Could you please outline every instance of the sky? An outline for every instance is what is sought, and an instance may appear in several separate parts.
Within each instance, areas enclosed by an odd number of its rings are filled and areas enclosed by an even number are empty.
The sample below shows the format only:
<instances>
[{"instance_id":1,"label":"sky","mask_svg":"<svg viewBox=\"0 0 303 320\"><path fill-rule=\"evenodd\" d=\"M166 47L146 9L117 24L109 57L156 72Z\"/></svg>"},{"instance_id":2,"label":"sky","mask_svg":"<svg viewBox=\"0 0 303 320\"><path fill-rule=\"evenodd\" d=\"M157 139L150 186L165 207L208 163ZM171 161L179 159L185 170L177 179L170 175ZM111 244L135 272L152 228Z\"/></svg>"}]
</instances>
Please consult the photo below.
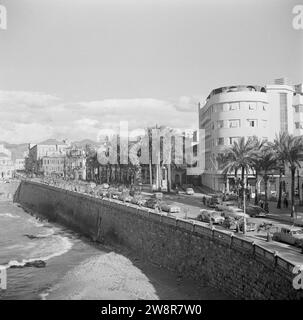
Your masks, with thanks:
<instances>
[{"instance_id":1,"label":"sky","mask_svg":"<svg viewBox=\"0 0 303 320\"><path fill-rule=\"evenodd\" d=\"M0 5L7 7L8 29L0 31L0 140L15 143L29 142L34 143L50 138L77 140L88 138L95 140L100 129L118 126L119 121L128 121L130 130L156 124L180 128L196 128L198 124L197 103L202 102L212 89L223 86L241 84L271 84L275 78L287 77L295 84L303 82L303 30L295 30L292 25L294 6L298 4L296 0L100 0L0 0Z\"/></svg>"}]
</instances>

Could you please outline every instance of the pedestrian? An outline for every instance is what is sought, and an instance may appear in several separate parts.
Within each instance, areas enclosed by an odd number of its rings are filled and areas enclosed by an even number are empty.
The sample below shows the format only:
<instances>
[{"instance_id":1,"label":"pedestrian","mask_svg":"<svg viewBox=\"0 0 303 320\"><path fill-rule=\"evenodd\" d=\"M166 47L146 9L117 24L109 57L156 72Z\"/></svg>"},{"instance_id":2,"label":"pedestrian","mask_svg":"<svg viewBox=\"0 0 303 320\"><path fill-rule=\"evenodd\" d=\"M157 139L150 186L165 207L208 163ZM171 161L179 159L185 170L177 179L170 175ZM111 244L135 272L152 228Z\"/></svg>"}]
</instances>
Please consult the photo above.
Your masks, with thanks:
<instances>
[{"instance_id":1,"label":"pedestrian","mask_svg":"<svg viewBox=\"0 0 303 320\"><path fill-rule=\"evenodd\" d=\"M264 206L264 209L268 214L269 210L269 206L267 201Z\"/></svg>"},{"instance_id":2,"label":"pedestrian","mask_svg":"<svg viewBox=\"0 0 303 320\"><path fill-rule=\"evenodd\" d=\"M263 203L262 199L260 199L259 204L259 205L263 210Z\"/></svg>"},{"instance_id":3,"label":"pedestrian","mask_svg":"<svg viewBox=\"0 0 303 320\"><path fill-rule=\"evenodd\" d=\"M285 194L283 202L284 208L288 208L288 202L287 197Z\"/></svg>"}]
</instances>

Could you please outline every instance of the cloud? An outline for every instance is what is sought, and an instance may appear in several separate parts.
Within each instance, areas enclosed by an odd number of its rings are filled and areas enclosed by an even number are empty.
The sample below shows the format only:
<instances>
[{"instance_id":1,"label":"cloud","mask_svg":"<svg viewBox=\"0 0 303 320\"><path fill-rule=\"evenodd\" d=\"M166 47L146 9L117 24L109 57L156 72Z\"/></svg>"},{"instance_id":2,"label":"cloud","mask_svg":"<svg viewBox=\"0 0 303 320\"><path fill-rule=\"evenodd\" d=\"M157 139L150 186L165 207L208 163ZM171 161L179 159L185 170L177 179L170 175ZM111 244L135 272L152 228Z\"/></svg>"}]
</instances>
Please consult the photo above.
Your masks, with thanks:
<instances>
[{"instance_id":1,"label":"cloud","mask_svg":"<svg viewBox=\"0 0 303 320\"><path fill-rule=\"evenodd\" d=\"M49 138L80 140L86 138L97 140L98 132L103 129L117 129L119 125L120 121L128 121L129 130L140 129L157 124L169 126L175 128L196 128L198 124L197 109L197 98L183 96L179 98L165 100L146 98L148 99L108 99L96 101L84 101L74 102L64 101L58 97L47 94L34 92L0 91L0 117L1 121L0 128L1 140L17 143L26 142L37 142Z\"/></svg>"}]
</instances>

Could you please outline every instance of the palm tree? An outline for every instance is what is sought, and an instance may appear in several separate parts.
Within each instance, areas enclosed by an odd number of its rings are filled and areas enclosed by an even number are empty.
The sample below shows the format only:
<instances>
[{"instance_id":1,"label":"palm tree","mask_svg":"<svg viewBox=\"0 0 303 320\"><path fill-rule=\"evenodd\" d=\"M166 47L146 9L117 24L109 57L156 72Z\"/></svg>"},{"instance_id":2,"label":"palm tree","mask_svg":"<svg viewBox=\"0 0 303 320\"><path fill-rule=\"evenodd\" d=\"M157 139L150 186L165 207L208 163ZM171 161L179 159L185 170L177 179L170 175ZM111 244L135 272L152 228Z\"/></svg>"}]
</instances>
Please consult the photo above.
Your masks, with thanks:
<instances>
[{"instance_id":1,"label":"palm tree","mask_svg":"<svg viewBox=\"0 0 303 320\"><path fill-rule=\"evenodd\" d=\"M291 217L294 217L295 213L295 201L294 197L295 193L295 177L296 169L300 167L300 161L302 157L303 147L303 143L302 136L294 136L287 133L282 133L278 136L277 136L273 144L273 147L280 161L285 164L288 165L291 173Z\"/></svg>"},{"instance_id":2,"label":"palm tree","mask_svg":"<svg viewBox=\"0 0 303 320\"><path fill-rule=\"evenodd\" d=\"M251 165L251 155L254 150L255 144L255 138L248 138L246 141L245 137L240 137L239 141L235 141L230 147L225 150L225 156L223 156L223 167L222 172L223 174L235 171L235 175L237 175L237 172L240 168L241 172L241 182L244 188L244 175L249 169Z\"/></svg>"},{"instance_id":3,"label":"palm tree","mask_svg":"<svg viewBox=\"0 0 303 320\"><path fill-rule=\"evenodd\" d=\"M276 153L278 163L279 173L279 191L278 195L277 208L281 209L282 195L282 178L285 172L285 165L284 152L285 140L288 134L284 133L280 133L280 134L276 136L273 143L270 143L271 146Z\"/></svg>"},{"instance_id":4,"label":"palm tree","mask_svg":"<svg viewBox=\"0 0 303 320\"><path fill-rule=\"evenodd\" d=\"M254 146L250 156L250 164L252 169L254 169L255 173L255 205L259 204L258 203L258 188L259 176L262 169L263 161L262 157L260 156L262 152L262 150L265 145L266 141L258 139L259 138L255 136L251 139L253 139Z\"/></svg>"},{"instance_id":5,"label":"palm tree","mask_svg":"<svg viewBox=\"0 0 303 320\"><path fill-rule=\"evenodd\" d=\"M275 153L272 148L268 145L264 145L255 155L256 162L258 162L259 168L263 176L264 184L265 198L265 202L264 207L268 209L268 182L270 171L276 168L277 166L277 158Z\"/></svg>"}]
</instances>

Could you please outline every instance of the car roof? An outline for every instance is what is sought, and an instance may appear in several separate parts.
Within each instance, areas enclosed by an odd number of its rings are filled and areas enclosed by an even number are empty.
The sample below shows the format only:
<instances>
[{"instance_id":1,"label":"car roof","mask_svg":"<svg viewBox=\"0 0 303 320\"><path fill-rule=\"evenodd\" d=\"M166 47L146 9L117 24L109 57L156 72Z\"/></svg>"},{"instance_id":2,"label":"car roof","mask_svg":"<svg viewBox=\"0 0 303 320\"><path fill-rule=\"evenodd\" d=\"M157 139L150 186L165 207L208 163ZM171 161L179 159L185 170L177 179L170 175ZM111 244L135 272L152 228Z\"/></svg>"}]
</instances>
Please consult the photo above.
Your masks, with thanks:
<instances>
[{"instance_id":1,"label":"car roof","mask_svg":"<svg viewBox=\"0 0 303 320\"><path fill-rule=\"evenodd\" d=\"M299 227L290 226L288 227L289 226L284 226L280 229L283 230L281 229L286 229L292 231L299 231L303 229Z\"/></svg>"}]
</instances>

